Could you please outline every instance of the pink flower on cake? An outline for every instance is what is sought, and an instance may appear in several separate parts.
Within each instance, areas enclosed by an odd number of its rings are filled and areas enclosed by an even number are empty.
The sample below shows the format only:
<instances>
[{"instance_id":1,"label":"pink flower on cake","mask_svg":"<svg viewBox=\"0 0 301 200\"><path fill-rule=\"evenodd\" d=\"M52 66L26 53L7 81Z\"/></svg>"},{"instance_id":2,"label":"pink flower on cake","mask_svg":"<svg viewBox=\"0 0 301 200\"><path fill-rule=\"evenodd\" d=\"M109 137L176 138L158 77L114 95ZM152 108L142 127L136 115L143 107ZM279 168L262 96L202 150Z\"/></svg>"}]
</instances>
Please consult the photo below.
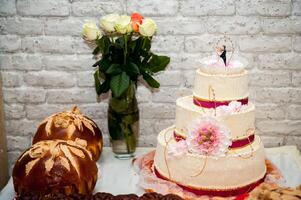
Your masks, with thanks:
<instances>
[{"instance_id":1,"label":"pink flower on cake","mask_svg":"<svg viewBox=\"0 0 301 200\"><path fill-rule=\"evenodd\" d=\"M245 109L246 107L246 105L242 105L242 103L238 101L231 101L228 105L218 106L216 109L217 113L220 115L226 115L230 114L237 113Z\"/></svg>"},{"instance_id":2,"label":"pink flower on cake","mask_svg":"<svg viewBox=\"0 0 301 200\"><path fill-rule=\"evenodd\" d=\"M188 153L188 149L187 145L186 140L180 140L180 141L170 144L168 150L168 156L171 157L179 157Z\"/></svg>"},{"instance_id":3,"label":"pink flower on cake","mask_svg":"<svg viewBox=\"0 0 301 200\"><path fill-rule=\"evenodd\" d=\"M210 117L205 117L198 120L190 130L186 141L189 152L204 155L220 156L224 156L228 149L231 144L230 136L230 132L227 128L214 118Z\"/></svg>"}]
</instances>

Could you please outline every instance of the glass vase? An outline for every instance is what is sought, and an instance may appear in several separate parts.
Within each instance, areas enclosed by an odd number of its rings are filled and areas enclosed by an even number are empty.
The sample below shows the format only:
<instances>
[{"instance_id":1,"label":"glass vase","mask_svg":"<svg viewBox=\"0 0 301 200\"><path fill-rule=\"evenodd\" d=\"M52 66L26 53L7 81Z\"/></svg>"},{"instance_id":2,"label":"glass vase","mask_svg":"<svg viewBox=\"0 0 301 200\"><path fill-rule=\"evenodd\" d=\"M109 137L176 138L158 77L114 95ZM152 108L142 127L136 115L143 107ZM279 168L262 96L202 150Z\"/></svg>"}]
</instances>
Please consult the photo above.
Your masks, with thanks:
<instances>
[{"instance_id":1,"label":"glass vase","mask_svg":"<svg viewBox=\"0 0 301 200\"><path fill-rule=\"evenodd\" d=\"M109 101L108 114L108 125L110 137L110 141L112 146L112 149L116 157L120 159L127 159L134 156L136 148L139 132L139 114L138 103L136 97L136 85L132 82L129 87L123 95L117 98L111 97Z\"/></svg>"}]
</instances>

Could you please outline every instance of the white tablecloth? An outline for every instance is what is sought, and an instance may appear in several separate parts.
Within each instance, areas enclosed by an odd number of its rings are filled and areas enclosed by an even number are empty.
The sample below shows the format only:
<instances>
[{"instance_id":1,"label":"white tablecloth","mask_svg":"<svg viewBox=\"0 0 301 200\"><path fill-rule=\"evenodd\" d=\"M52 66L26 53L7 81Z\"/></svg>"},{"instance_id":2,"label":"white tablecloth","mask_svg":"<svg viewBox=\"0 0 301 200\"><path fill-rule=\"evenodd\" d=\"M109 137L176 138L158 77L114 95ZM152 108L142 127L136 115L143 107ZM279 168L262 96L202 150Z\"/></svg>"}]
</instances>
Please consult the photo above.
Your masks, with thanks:
<instances>
[{"instance_id":1,"label":"white tablecloth","mask_svg":"<svg viewBox=\"0 0 301 200\"><path fill-rule=\"evenodd\" d=\"M99 174L98 181L95 188L95 192L101 192L99 191L108 192L114 194L122 194L135 193L139 195L143 194L143 190L137 185L139 177L137 173L132 165L132 160L121 160L114 158L113 154L110 148L104 148L103 153L101 158L98 162ZM295 187L301 184L301 157L300 153L295 146L282 146L284 147L271 148L267 148L266 151L267 157L279 168L283 175L286 180L285 185L291 187ZM14 195L15 195L13 187L12 178L11 178L6 186L0 193L0 200L8 200L13 199ZM146 153L154 149L152 148L138 148L136 154L138 156Z\"/></svg>"}]
</instances>

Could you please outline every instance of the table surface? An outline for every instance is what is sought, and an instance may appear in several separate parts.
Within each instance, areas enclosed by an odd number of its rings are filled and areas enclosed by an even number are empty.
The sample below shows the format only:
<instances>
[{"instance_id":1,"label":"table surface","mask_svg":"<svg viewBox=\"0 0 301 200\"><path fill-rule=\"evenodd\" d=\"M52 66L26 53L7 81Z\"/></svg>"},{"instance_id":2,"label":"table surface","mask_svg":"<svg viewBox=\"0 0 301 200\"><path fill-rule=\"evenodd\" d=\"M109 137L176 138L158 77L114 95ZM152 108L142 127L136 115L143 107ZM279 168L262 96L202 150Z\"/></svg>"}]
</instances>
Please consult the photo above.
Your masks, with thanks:
<instances>
[{"instance_id":1,"label":"table surface","mask_svg":"<svg viewBox=\"0 0 301 200\"><path fill-rule=\"evenodd\" d=\"M139 195L144 193L142 189L138 185L139 176L137 170L135 170L132 164L132 159L126 160L120 160L115 158L110 148L105 147L102 154L101 158L98 162L99 175L98 176L98 181L95 188L96 193L101 191L108 192L114 194L122 194L135 193ZM300 153L295 146L284 146L282 147L270 148L266 148L266 154L269 159L279 168L283 175L286 181L284 185L291 187L295 187L301 184L301 158ZM11 177L7 184L0 193L0 200L9 199L13 199L14 195L15 195L13 187L12 179ZM136 156L142 155L151 151L155 148L137 148Z\"/></svg>"}]
</instances>

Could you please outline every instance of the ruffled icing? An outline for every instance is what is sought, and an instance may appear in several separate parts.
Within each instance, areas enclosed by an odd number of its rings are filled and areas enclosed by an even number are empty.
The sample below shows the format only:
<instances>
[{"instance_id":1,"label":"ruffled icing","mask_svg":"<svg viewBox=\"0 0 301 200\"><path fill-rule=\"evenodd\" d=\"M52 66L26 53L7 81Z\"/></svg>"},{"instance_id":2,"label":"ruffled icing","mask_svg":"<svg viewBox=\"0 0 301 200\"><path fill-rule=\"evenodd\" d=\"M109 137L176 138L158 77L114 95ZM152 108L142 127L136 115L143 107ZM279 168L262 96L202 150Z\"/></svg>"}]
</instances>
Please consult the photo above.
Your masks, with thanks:
<instances>
[{"instance_id":1,"label":"ruffled icing","mask_svg":"<svg viewBox=\"0 0 301 200\"><path fill-rule=\"evenodd\" d=\"M228 104L230 105L225 105L217 107L216 110L216 114L220 116L230 115L233 114L247 111L248 109L248 105L246 104L244 105L243 106L241 102L236 101L232 101Z\"/></svg>"},{"instance_id":2,"label":"ruffled icing","mask_svg":"<svg viewBox=\"0 0 301 200\"><path fill-rule=\"evenodd\" d=\"M225 65L222 59L216 55L214 55L205 58L201 60L201 63L200 70L205 73L210 74L238 74L242 73L247 65L247 61L245 59L241 58L233 58L225 67Z\"/></svg>"}]
</instances>

